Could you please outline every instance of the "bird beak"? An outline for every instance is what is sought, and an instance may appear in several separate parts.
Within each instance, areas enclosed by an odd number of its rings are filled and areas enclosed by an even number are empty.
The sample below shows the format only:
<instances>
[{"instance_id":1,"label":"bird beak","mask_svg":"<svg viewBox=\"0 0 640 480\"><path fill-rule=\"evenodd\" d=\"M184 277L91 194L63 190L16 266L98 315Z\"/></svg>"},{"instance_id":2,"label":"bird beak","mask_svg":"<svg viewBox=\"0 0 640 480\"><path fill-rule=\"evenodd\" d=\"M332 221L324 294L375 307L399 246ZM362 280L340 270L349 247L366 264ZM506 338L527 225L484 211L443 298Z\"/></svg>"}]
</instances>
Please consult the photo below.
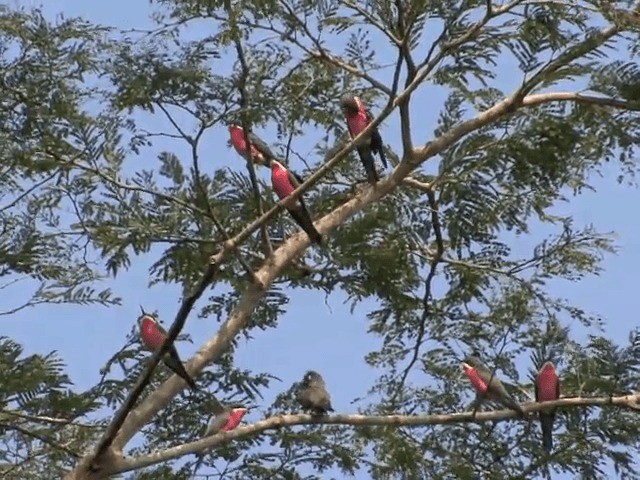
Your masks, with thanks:
<instances>
[{"instance_id":1,"label":"bird beak","mask_svg":"<svg viewBox=\"0 0 640 480\"><path fill-rule=\"evenodd\" d=\"M146 313L143 307L142 306L141 304L140 306L140 310L141 308L142 315L146 315Z\"/></svg>"}]
</instances>

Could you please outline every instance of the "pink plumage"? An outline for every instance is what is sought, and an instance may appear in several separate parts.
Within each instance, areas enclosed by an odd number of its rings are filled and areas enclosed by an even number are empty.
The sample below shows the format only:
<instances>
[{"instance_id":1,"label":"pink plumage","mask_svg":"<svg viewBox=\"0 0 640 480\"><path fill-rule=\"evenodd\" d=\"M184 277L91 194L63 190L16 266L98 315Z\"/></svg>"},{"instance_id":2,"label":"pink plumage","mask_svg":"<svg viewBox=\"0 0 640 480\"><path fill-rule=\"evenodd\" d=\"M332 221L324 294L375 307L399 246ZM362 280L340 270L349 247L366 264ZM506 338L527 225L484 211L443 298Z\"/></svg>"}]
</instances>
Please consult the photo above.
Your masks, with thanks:
<instances>
[{"instance_id":1,"label":"pink plumage","mask_svg":"<svg viewBox=\"0 0 640 480\"><path fill-rule=\"evenodd\" d=\"M229 125L229 130L232 144L236 150L241 156L246 156L247 144L244 133L242 127L235 125ZM260 156L260 152L256 149L254 145L251 145L251 157L254 162Z\"/></svg>"},{"instance_id":2,"label":"pink plumage","mask_svg":"<svg viewBox=\"0 0 640 480\"><path fill-rule=\"evenodd\" d=\"M474 387L477 392L483 395L487 393L488 389L488 385L481 377L478 373L476 369L465 363L462 364L465 373Z\"/></svg>"},{"instance_id":3,"label":"pink plumage","mask_svg":"<svg viewBox=\"0 0 640 480\"><path fill-rule=\"evenodd\" d=\"M358 112L351 115L347 115L347 123L348 129L352 138L354 138L364 130L370 123L368 117L366 109L364 105L358 97L354 97L355 102L358 106Z\"/></svg>"},{"instance_id":4,"label":"pink plumage","mask_svg":"<svg viewBox=\"0 0 640 480\"><path fill-rule=\"evenodd\" d=\"M271 166L272 176L271 174L273 188L278 196L281 200L287 197L295 190L295 186L293 185L289 176L289 171L276 161L272 161Z\"/></svg>"},{"instance_id":5,"label":"pink plumage","mask_svg":"<svg viewBox=\"0 0 640 480\"><path fill-rule=\"evenodd\" d=\"M148 316L144 316L142 320L141 331L141 337L145 347L151 350L155 350L161 347L165 339L165 335L161 332L156 323L152 318Z\"/></svg>"},{"instance_id":6,"label":"pink plumage","mask_svg":"<svg viewBox=\"0 0 640 480\"><path fill-rule=\"evenodd\" d=\"M549 401L559 399L559 379L555 371L554 366L550 363L546 363L541 369L536 379L537 393L537 401Z\"/></svg>"},{"instance_id":7,"label":"pink plumage","mask_svg":"<svg viewBox=\"0 0 640 480\"><path fill-rule=\"evenodd\" d=\"M243 408L235 408L229 415L225 424L222 428L223 431L231 431L235 429L240 423L247 412L247 409Z\"/></svg>"}]
</instances>

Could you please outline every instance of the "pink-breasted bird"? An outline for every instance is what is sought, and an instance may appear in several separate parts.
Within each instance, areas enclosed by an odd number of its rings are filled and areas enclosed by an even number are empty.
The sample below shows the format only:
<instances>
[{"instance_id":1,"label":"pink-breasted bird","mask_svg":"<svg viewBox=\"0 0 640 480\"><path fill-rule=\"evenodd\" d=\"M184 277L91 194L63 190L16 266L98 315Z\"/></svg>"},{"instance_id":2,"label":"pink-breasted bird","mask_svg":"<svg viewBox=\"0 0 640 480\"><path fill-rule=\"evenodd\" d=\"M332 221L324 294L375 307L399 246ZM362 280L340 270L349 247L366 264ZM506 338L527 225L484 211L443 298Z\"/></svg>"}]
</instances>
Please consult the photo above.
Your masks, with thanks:
<instances>
[{"instance_id":1,"label":"pink-breasted bird","mask_svg":"<svg viewBox=\"0 0 640 480\"><path fill-rule=\"evenodd\" d=\"M373 117L360 99L356 96L348 95L344 95L340 100L342 110L347 122L347 126L352 139L361 133L372 121ZM362 163L365 169L369 183L374 184L380 179L375 167L373 153L378 153L385 168L387 168L387 161L384 152L382 140L377 127L371 132L370 136L357 146L357 150Z\"/></svg>"},{"instance_id":2,"label":"pink-breasted bird","mask_svg":"<svg viewBox=\"0 0 640 480\"><path fill-rule=\"evenodd\" d=\"M553 363L548 361L543 364L538 373L535 380L535 396L536 402L550 401L559 399L560 395L560 382ZM547 452L551 452L553 445L552 432L556 409L554 408L548 408L539 411L539 417L541 425L543 443L543 447Z\"/></svg>"},{"instance_id":3,"label":"pink-breasted bird","mask_svg":"<svg viewBox=\"0 0 640 480\"><path fill-rule=\"evenodd\" d=\"M271 176L273 189L281 200L286 198L303 182L302 178L287 169L276 160L270 160L269 164L271 168ZM315 227L302 197L300 196L295 201L293 205L287 207L288 212L300 227L305 231L312 241L320 245L322 242L322 236Z\"/></svg>"},{"instance_id":4,"label":"pink-breasted bird","mask_svg":"<svg viewBox=\"0 0 640 480\"><path fill-rule=\"evenodd\" d=\"M275 159L275 155L272 153L267 144L254 134L249 132L247 136L250 146L251 158L253 163L268 166L269 159ZM239 155L246 159L247 145L243 128L234 124L232 124L228 127L231 139L231 143Z\"/></svg>"},{"instance_id":5,"label":"pink-breasted bird","mask_svg":"<svg viewBox=\"0 0 640 480\"><path fill-rule=\"evenodd\" d=\"M487 398L495 401L517 412L523 417L526 415L520 406L511 396L505 388L495 372L493 373L476 357L471 356L466 358L462 365L463 370L476 391L479 398L483 399Z\"/></svg>"},{"instance_id":6,"label":"pink-breasted bird","mask_svg":"<svg viewBox=\"0 0 640 480\"><path fill-rule=\"evenodd\" d=\"M210 422L202 438L214 435L222 431L232 431L240 424L248 409L241 405L237 404L224 406L219 402L215 396L211 395L209 399L211 403L214 416ZM200 465L205 453L201 451L194 454L198 459L194 471L194 476Z\"/></svg>"},{"instance_id":7,"label":"pink-breasted bird","mask_svg":"<svg viewBox=\"0 0 640 480\"><path fill-rule=\"evenodd\" d=\"M141 341L144 348L155 353L160 349L167 335L167 333L159 323L157 319L146 313L141 306L142 315L139 320L140 326ZM163 358L165 365L184 380L192 390L197 390L197 386L185 369L176 349L175 345L172 344Z\"/></svg>"},{"instance_id":8,"label":"pink-breasted bird","mask_svg":"<svg viewBox=\"0 0 640 480\"><path fill-rule=\"evenodd\" d=\"M246 414L248 409L243 406L238 404L228 405L223 407L217 399L213 396L211 396L212 409L214 416L207 428L204 435L205 437L217 434L221 431L232 431L238 426Z\"/></svg>"}]
</instances>

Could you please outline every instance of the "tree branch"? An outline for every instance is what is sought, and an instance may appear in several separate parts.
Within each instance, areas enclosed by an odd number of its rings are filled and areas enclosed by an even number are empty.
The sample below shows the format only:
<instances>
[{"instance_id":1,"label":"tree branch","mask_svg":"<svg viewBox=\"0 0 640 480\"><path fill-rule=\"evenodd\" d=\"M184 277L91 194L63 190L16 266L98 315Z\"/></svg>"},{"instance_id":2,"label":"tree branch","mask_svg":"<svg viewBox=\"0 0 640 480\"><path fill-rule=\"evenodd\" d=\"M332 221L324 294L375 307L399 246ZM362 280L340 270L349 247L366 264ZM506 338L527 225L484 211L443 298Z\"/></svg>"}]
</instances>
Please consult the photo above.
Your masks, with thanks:
<instances>
[{"instance_id":1,"label":"tree branch","mask_svg":"<svg viewBox=\"0 0 640 480\"><path fill-rule=\"evenodd\" d=\"M436 244L436 252L432 257L430 263L429 271L425 280L425 290L422 302L423 309L417 334L410 361L404 369L391 402L392 406L400 393L401 393L409 374L419 357L420 351L426 331L426 326L431 311L430 306L430 302L432 294L432 284L436 274L438 266L442 259L445 250L441 223L439 217L439 210L433 189L430 188L426 190L431 214L431 221L434 233Z\"/></svg>"},{"instance_id":2,"label":"tree branch","mask_svg":"<svg viewBox=\"0 0 640 480\"><path fill-rule=\"evenodd\" d=\"M0 410L0 422L4 421L3 416L13 417L28 420L34 422L40 422L61 425L65 426L70 425L76 426L82 428L101 428L97 425L85 424L80 423L76 423L69 419L43 416L30 415L13 411L5 410Z\"/></svg>"},{"instance_id":3,"label":"tree branch","mask_svg":"<svg viewBox=\"0 0 640 480\"><path fill-rule=\"evenodd\" d=\"M531 106L558 100L562 98L554 98L548 94L536 94L528 96L523 95L543 81L546 74L555 71L579 57L595 49L619 32L618 26L612 26L589 36L581 42L569 48L555 60L542 69L512 94L492 107L480 113L471 120L463 122L454 127L434 141L414 150L409 163L420 163L434 155L432 151L441 151L440 144L449 142L449 137L461 138L467 134L489 123L497 118L515 112L518 107L526 105ZM422 81L424 73L420 73L405 92L416 89L418 81ZM578 97L574 96L571 100L578 101ZM494 12L506 8L502 7L494 10ZM487 116L493 118L487 122ZM427 64L425 71L429 69Z\"/></svg>"},{"instance_id":4,"label":"tree branch","mask_svg":"<svg viewBox=\"0 0 640 480\"><path fill-rule=\"evenodd\" d=\"M557 72L558 70L602 45L608 40L620 32L621 29L617 24L587 35L585 39L578 43L568 48L556 58L543 67L521 86L516 97L517 98L522 98L544 81L546 76L550 73Z\"/></svg>"},{"instance_id":5,"label":"tree branch","mask_svg":"<svg viewBox=\"0 0 640 480\"><path fill-rule=\"evenodd\" d=\"M7 429L14 430L21 433L26 436L36 439L53 448L64 452L74 458L79 458L80 456L78 453L61 444L42 435L33 432L18 425L11 423L5 423L0 425Z\"/></svg>"},{"instance_id":6,"label":"tree branch","mask_svg":"<svg viewBox=\"0 0 640 480\"><path fill-rule=\"evenodd\" d=\"M23 199L30 194L51 180L57 175L61 172L62 168L58 167L59 168L54 169L54 172L40 181L36 183L29 188L25 190L6 205L1 207L0 208L0 212L3 212L11 208L17 204Z\"/></svg>"},{"instance_id":7,"label":"tree branch","mask_svg":"<svg viewBox=\"0 0 640 480\"><path fill-rule=\"evenodd\" d=\"M138 469L190 454L195 453L225 444L235 439L242 438L261 433L269 430L298 425L315 425L319 424L336 425L347 425L355 427L368 426L394 426L417 427L429 425L445 425L449 424L493 422L508 420L518 420L519 414L509 409L484 412L469 411L460 413L410 416L402 415L371 416L342 414L317 417L305 414L282 415L271 417L253 424L237 428L230 432L226 432L150 454L135 458L126 458L118 461L109 473L114 474ZM545 402L532 402L520 405L526 413L537 412L545 408L576 408L592 406L624 408L640 412L640 393L616 397L574 397Z\"/></svg>"},{"instance_id":8,"label":"tree branch","mask_svg":"<svg viewBox=\"0 0 640 480\"><path fill-rule=\"evenodd\" d=\"M95 453L84 458L76 468L80 471L94 469L93 460L101 457L112 444L117 433L150 380L153 371L162 357L168 350L181 331L192 308L211 281L217 271L217 265L211 263L206 272L191 295L185 297L173 323L161 348L152 355L135 385L125 400L95 448ZM179 378L175 373L169 378ZM182 384L187 384L181 379Z\"/></svg>"},{"instance_id":9,"label":"tree branch","mask_svg":"<svg viewBox=\"0 0 640 480\"><path fill-rule=\"evenodd\" d=\"M525 97L522 101L522 105L526 107L531 107L546 103L557 101L566 101L584 104L603 106L632 111L640 111L640 103L636 102L629 102L602 96L587 95L577 92L552 92L548 93L534 94Z\"/></svg>"},{"instance_id":10,"label":"tree branch","mask_svg":"<svg viewBox=\"0 0 640 480\"><path fill-rule=\"evenodd\" d=\"M384 178L373 187L368 187L315 223L319 232L325 234L353 215L394 190L411 171L429 158L438 154L455 143L469 133L509 114L525 103L520 94L525 85L515 93L472 118L455 126L438 138L420 148L405 153L401 162L388 177ZM249 286L235 309L221 327L217 335L208 341L186 365L191 374L196 373L218 357L246 323L252 311L261 300L265 290L291 261L299 257L309 244L309 237L303 232L297 232L282 244L255 274L261 283ZM349 153L365 137L377 126L406 98L419 86L423 79L419 73L413 82L399 95L389 101L380 114L367 127L305 181L286 199L247 226L237 235L225 243L221 251L213 257L209 269L193 295L185 299L161 351L165 351L178 334L183 325L190 310L223 260L257 229L285 205L293 201L314 184ZM117 423L123 426L113 443L116 450L120 450L153 415L168 404L171 399L184 387L183 382L173 375L143 401L131 416L129 422L123 423L127 413L123 405L110 429L112 435L117 429L112 426ZM125 403L130 408L148 381L148 377L146 382L139 381ZM93 458L89 454L67 478L72 479L77 471L86 471ZM147 368L149 376L160 358L155 354L153 360ZM111 439L105 435L100 445L111 443ZM590 41L590 49L598 47L597 43ZM607 35L598 37L604 42ZM564 56L569 62L571 56Z\"/></svg>"},{"instance_id":11,"label":"tree branch","mask_svg":"<svg viewBox=\"0 0 640 480\"><path fill-rule=\"evenodd\" d=\"M395 45L400 45L401 41L392 34L386 26L379 22L373 15L366 11L366 9L351 0L341 0L340 4L341 3L348 8L356 12L365 19L365 24L374 26L383 34Z\"/></svg>"},{"instance_id":12,"label":"tree branch","mask_svg":"<svg viewBox=\"0 0 640 480\"><path fill-rule=\"evenodd\" d=\"M402 59L407 67L407 72L405 82L405 89L414 80L417 72L417 68L415 62L411 53L410 42L411 31L412 25L407 25L405 21L405 6L401 0L396 0L395 3L398 14L398 28L401 37L401 41L398 45L398 52L399 60ZM413 150L413 146L411 134L411 123L409 103L411 97L407 97L399 106L401 129L401 138L404 152Z\"/></svg>"},{"instance_id":13,"label":"tree branch","mask_svg":"<svg viewBox=\"0 0 640 480\"><path fill-rule=\"evenodd\" d=\"M306 23L300 20L291 6L283 0L280 0L281 5L286 9L288 14L292 17L300 28L313 43L317 50L312 50L302 44L293 38L287 38L294 43L305 52L312 57L326 62L334 66L342 69L353 75L365 80L375 88L391 96L391 91L386 85L372 77L368 74L359 70L359 69L348 64L328 53L322 46L319 40L312 35Z\"/></svg>"},{"instance_id":14,"label":"tree branch","mask_svg":"<svg viewBox=\"0 0 640 480\"><path fill-rule=\"evenodd\" d=\"M238 26L234 24L234 41L238 60L241 66L240 80L238 87L240 98L240 111L241 121L246 148L245 155L246 164L252 186L254 198L257 203L258 212L261 217L264 213L262 199L258 185L255 169L252 158L251 145L249 138L250 127L246 112L248 105L248 100L246 94L246 85L249 71L240 39ZM260 226L262 238L264 253L267 257L273 253L273 249L266 224Z\"/></svg>"}]
</instances>

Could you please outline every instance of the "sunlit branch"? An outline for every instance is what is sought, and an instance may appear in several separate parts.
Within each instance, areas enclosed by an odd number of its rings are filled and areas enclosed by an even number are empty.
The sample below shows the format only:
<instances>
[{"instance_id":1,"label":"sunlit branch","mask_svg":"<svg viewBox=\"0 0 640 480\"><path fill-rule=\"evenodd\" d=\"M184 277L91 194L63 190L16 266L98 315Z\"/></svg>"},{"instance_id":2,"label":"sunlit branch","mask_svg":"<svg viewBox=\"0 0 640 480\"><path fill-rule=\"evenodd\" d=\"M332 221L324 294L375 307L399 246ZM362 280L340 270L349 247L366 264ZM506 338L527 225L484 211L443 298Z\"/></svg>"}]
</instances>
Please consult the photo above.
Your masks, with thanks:
<instances>
[{"instance_id":1,"label":"sunlit branch","mask_svg":"<svg viewBox=\"0 0 640 480\"><path fill-rule=\"evenodd\" d=\"M417 415L413 416L397 415L375 416L353 415L332 415L315 418L307 414L274 416L247 426L240 427L230 432L226 432L136 458L126 458L117 462L109 473L114 474L134 470L225 444L235 439L246 437L274 429L299 425L314 425L319 424L356 426L392 426L419 427L429 425L447 425L451 424L493 422L509 420L519 421L518 414L511 409L485 412L469 412L433 415ZM522 404L522 409L527 413L537 412L544 408L557 407L567 409L595 406L606 408L621 408L640 412L640 394L613 397L574 397L539 403L534 402Z\"/></svg>"},{"instance_id":2,"label":"sunlit branch","mask_svg":"<svg viewBox=\"0 0 640 480\"><path fill-rule=\"evenodd\" d=\"M101 457L112 444L119 430L145 388L149 384L152 373L162 357L166 353L181 331L191 310L213 278L217 270L216 264L210 264L205 274L201 279L191 294L185 297L173 323L168 332L164 342L159 350L152 355L133 388L112 420L96 447L94 454L87 458L88 463L84 468L90 470L94 468L92 461ZM178 377L175 373L171 378ZM179 380L184 383L183 379Z\"/></svg>"},{"instance_id":3,"label":"sunlit branch","mask_svg":"<svg viewBox=\"0 0 640 480\"><path fill-rule=\"evenodd\" d=\"M549 92L551 93L532 94L525 97L522 101L522 105L526 107L530 107L552 102L557 101L562 101L601 106L630 111L640 111L640 102L629 102L608 97L601 96L587 95L577 92Z\"/></svg>"}]
</instances>

